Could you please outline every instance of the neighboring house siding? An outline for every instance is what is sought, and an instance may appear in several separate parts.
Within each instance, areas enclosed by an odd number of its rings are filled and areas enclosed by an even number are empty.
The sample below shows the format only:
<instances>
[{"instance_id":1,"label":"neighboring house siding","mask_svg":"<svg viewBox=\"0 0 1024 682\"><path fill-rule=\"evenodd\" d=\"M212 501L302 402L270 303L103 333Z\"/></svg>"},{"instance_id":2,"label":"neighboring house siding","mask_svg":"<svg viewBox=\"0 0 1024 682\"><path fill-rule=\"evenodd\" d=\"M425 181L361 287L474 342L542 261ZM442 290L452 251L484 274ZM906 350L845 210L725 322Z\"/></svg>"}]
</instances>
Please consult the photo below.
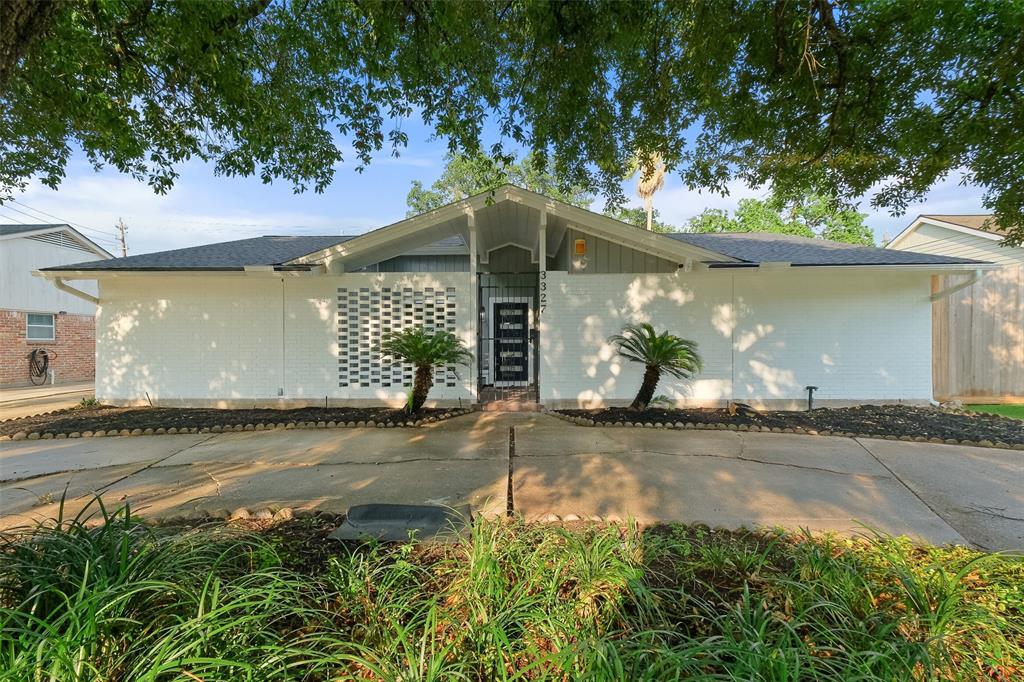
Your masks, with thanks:
<instances>
[{"instance_id":1,"label":"neighboring house siding","mask_svg":"<svg viewBox=\"0 0 1024 682\"><path fill-rule=\"evenodd\" d=\"M1024 265L1024 247L1003 247L998 241L930 224L922 224L913 232L900 241L897 248L901 250L973 259L1004 265Z\"/></svg>"},{"instance_id":2,"label":"neighboring house siding","mask_svg":"<svg viewBox=\"0 0 1024 682\"><path fill-rule=\"evenodd\" d=\"M33 277L32 271L45 267L70 264L100 258L95 253L60 246L23 237L0 240L0 309L41 312L64 312L88 315L95 314L95 305L61 291L41 277ZM96 283L91 280L75 283L76 288L94 295L97 291Z\"/></svg>"},{"instance_id":3,"label":"neighboring house siding","mask_svg":"<svg viewBox=\"0 0 1024 682\"><path fill-rule=\"evenodd\" d=\"M583 232L569 228L566 232L549 267L553 270L567 271L571 274L638 273L644 272L663 273L672 273L678 268L679 264L599 238ZM579 259L573 256L574 243L578 239L586 240L586 268L579 268Z\"/></svg>"},{"instance_id":4,"label":"neighboring house siding","mask_svg":"<svg viewBox=\"0 0 1024 682\"><path fill-rule=\"evenodd\" d=\"M32 271L43 267L69 264L99 257L92 251L78 246L58 231L36 236L21 236L0 240L0 385L26 385L30 383L28 356L34 349L41 348L50 352L50 365L57 383L91 380L93 376L95 357L94 305L57 289L43 278L32 276ZM29 313L54 315L54 340L26 340L26 318ZM81 290L94 294L98 290L95 282L75 282Z\"/></svg>"},{"instance_id":5,"label":"neighboring house siding","mask_svg":"<svg viewBox=\"0 0 1024 682\"><path fill-rule=\"evenodd\" d=\"M354 273L338 276L259 279L241 276L166 277L154 276L127 277L103 281L98 319L98 352L97 398L117 403L145 403L147 398L168 404L223 405L253 403L272 404L280 398L320 404L326 398L334 404L368 402L404 403L407 389L399 386L339 386L339 324L338 289L378 291L383 289L419 291L455 288L455 332L472 345L470 281L469 273L424 273L390 274ZM456 387L436 385L430 398L450 402L473 400L476 374L472 369L461 367ZM379 342L379 314L375 317L369 307L360 313L360 325L369 331L367 351Z\"/></svg>"},{"instance_id":6,"label":"neighboring house siding","mask_svg":"<svg viewBox=\"0 0 1024 682\"><path fill-rule=\"evenodd\" d=\"M1024 248L1000 246L998 241L925 223L901 240L896 249L955 256L997 263L1003 267L985 272L977 282L936 302L933 309L934 394L937 400L962 399L978 401L1024 397ZM970 274L936 276L935 291L953 287Z\"/></svg>"},{"instance_id":7,"label":"neighboring house siding","mask_svg":"<svg viewBox=\"0 0 1024 682\"><path fill-rule=\"evenodd\" d=\"M731 399L797 408L806 402L806 385L818 385L818 401L927 401L931 395L929 276L915 273L740 273L712 272L666 275L573 276L549 271L549 305L541 321L541 400L556 405L592 406L629 402L640 384L643 368L618 358L607 339L628 322L646 321L698 342L705 367L690 385L665 377L657 391L680 404L718 404Z\"/></svg>"}]
</instances>

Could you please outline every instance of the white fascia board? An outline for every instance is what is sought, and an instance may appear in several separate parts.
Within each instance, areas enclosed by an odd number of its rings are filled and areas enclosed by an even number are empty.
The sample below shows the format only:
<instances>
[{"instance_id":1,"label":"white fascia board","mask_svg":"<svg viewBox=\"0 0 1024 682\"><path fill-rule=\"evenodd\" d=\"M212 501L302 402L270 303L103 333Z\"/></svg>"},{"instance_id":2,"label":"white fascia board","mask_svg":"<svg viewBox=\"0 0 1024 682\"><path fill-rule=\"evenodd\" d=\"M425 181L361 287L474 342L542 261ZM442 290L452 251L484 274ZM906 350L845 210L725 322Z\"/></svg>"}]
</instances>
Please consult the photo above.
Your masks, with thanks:
<instances>
[{"instance_id":1,"label":"white fascia board","mask_svg":"<svg viewBox=\"0 0 1024 682\"><path fill-rule=\"evenodd\" d=\"M933 273L999 269L1001 265L990 263L977 264L965 263L963 264L876 264L854 265L794 265L784 269L788 271L819 271L838 272L853 271L902 272L911 271L934 272ZM721 268L735 272L746 270L755 272L764 270L760 268Z\"/></svg>"},{"instance_id":2,"label":"white fascia board","mask_svg":"<svg viewBox=\"0 0 1024 682\"><path fill-rule=\"evenodd\" d=\"M103 259L113 259L114 256L74 228L69 226L64 226L64 231L69 233L85 246L93 251Z\"/></svg>"},{"instance_id":3,"label":"white fascia board","mask_svg":"<svg viewBox=\"0 0 1024 682\"><path fill-rule=\"evenodd\" d=\"M393 242L399 242L421 230L449 221L465 215L474 208L474 197L427 212L369 232L326 249L303 256L306 260L320 259L329 264L331 260L339 259L343 260L361 253L372 253L383 249ZM462 233L453 230L451 236ZM301 260L296 259L288 264ZM484 206L482 200L479 207Z\"/></svg>"},{"instance_id":4,"label":"white fascia board","mask_svg":"<svg viewBox=\"0 0 1024 682\"><path fill-rule=\"evenodd\" d=\"M653 232L648 232L606 216L560 202L512 185L506 185L489 192L483 193L375 230L322 251L306 255L303 259L321 259L328 264L334 259L363 261L354 257L360 254L387 253L388 244L398 243L419 231L466 215L500 201L513 201L559 217L580 230L636 250L643 251L667 260L681 262L687 258L725 262L739 262L735 258L687 244ZM453 229L452 235L463 233L459 229Z\"/></svg>"},{"instance_id":5,"label":"white fascia board","mask_svg":"<svg viewBox=\"0 0 1024 682\"><path fill-rule=\"evenodd\" d=\"M739 262L738 259L672 239L662 234L647 231L598 213L553 200L514 186L506 186L506 195L509 200L517 200L564 219L573 228L633 249L646 252L670 261L688 258L726 262Z\"/></svg>"}]
</instances>

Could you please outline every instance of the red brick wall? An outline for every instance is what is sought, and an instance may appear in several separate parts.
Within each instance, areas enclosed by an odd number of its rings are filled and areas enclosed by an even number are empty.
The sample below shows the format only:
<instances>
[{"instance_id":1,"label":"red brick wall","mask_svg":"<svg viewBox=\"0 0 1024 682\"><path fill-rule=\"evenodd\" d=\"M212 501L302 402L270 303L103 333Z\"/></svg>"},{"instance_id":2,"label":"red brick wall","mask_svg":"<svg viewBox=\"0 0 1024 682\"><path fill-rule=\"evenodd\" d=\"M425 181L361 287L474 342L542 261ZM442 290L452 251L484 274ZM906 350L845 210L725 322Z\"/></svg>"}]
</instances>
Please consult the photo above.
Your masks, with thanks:
<instances>
[{"instance_id":1,"label":"red brick wall","mask_svg":"<svg viewBox=\"0 0 1024 682\"><path fill-rule=\"evenodd\" d=\"M95 368L95 318L91 316L69 314L55 315L55 341L26 341L26 312L0 310L0 385L30 385L28 370L28 355L34 348L44 348L50 352L50 367L55 370L57 383L63 383L93 380Z\"/></svg>"}]
</instances>

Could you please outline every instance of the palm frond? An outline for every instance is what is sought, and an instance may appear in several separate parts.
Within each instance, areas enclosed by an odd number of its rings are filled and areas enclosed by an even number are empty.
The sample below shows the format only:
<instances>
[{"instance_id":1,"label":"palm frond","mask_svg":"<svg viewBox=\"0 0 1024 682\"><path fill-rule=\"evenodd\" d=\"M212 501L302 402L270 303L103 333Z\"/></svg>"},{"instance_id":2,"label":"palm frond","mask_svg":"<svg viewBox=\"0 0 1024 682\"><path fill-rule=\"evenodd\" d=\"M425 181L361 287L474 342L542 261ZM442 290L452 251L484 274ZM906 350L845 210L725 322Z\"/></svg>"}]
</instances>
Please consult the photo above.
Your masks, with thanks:
<instances>
[{"instance_id":1,"label":"palm frond","mask_svg":"<svg viewBox=\"0 0 1024 682\"><path fill-rule=\"evenodd\" d=\"M473 357L471 352L467 349L459 338L450 332L442 330L428 332L424 327L410 327L405 329L388 333L382 339L379 350L382 355L398 362L407 362L417 367L460 364L469 365Z\"/></svg>"},{"instance_id":2,"label":"palm frond","mask_svg":"<svg viewBox=\"0 0 1024 682\"><path fill-rule=\"evenodd\" d=\"M654 367L678 379L689 379L702 369L702 361L699 355L696 342L673 335L666 331L659 333L648 323L626 325L621 332L609 338L609 342L615 344L619 355L633 362L641 363L648 367Z\"/></svg>"}]
</instances>

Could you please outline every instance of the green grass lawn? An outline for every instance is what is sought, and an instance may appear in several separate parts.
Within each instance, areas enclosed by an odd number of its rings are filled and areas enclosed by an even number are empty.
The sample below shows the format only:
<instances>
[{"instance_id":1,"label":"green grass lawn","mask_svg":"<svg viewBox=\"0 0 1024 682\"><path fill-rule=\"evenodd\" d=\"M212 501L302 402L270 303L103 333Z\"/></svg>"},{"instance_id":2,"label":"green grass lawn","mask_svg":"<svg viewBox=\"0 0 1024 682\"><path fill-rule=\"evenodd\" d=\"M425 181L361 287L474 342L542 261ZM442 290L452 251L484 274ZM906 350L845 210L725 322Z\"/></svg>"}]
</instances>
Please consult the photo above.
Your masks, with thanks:
<instances>
[{"instance_id":1,"label":"green grass lawn","mask_svg":"<svg viewBox=\"0 0 1024 682\"><path fill-rule=\"evenodd\" d=\"M1024 560L956 548L918 547L886 536L849 540L777 533L717 532L697 527L592 527L573 530L511 522L479 522L465 541L451 545L333 546L326 552L315 519L297 520L263 533L219 526L154 530L119 512L95 529L76 522L5 537L0 555L0 678L7 680L649 680L795 680L1020 679L1024 657Z\"/></svg>"},{"instance_id":2,"label":"green grass lawn","mask_svg":"<svg viewBox=\"0 0 1024 682\"><path fill-rule=\"evenodd\" d=\"M1024 404L974 404L970 405L965 405L967 409L974 412L987 413L1020 419L1024 419Z\"/></svg>"}]
</instances>

